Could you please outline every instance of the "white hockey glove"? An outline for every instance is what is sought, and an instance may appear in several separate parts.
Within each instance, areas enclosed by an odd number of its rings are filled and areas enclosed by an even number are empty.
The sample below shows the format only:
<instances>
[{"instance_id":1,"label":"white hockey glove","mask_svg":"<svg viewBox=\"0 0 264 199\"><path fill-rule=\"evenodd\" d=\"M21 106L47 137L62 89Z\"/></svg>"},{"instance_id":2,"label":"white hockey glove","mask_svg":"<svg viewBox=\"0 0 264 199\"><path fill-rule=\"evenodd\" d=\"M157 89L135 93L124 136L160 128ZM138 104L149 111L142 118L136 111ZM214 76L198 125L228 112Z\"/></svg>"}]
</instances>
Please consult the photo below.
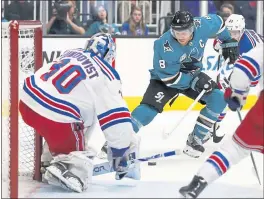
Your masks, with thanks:
<instances>
[{"instance_id":1,"label":"white hockey glove","mask_svg":"<svg viewBox=\"0 0 264 199\"><path fill-rule=\"evenodd\" d=\"M128 161L129 160L137 159L138 157L140 139L138 136L136 143L131 143L129 147L121 149L118 149L110 147L108 149L108 159L110 163L110 164L116 173L115 178L116 180L120 180L124 178L124 177L131 178L137 180L139 180L141 176L140 173L140 165L139 163L135 163L129 164Z\"/></svg>"}]
</instances>

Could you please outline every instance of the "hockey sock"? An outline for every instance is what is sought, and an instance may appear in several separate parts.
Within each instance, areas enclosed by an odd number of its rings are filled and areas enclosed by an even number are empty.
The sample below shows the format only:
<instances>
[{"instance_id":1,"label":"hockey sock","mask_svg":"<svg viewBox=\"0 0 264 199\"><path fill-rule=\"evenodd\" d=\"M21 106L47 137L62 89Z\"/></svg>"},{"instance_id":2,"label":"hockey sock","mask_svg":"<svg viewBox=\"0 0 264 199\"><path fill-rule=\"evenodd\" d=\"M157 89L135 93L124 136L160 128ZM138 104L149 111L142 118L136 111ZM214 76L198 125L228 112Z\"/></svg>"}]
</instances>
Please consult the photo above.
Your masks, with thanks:
<instances>
[{"instance_id":1,"label":"hockey sock","mask_svg":"<svg viewBox=\"0 0 264 199\"><path fill-rule=\"evenodd\" d=\"M135 132L138 132L141 127L144 126L148 125L155 117L158 114L157 110L153 108L148 105L144 104L140 104L131 114L132 116L132 120L133 128Z\"/></svg>"}]
</instances>

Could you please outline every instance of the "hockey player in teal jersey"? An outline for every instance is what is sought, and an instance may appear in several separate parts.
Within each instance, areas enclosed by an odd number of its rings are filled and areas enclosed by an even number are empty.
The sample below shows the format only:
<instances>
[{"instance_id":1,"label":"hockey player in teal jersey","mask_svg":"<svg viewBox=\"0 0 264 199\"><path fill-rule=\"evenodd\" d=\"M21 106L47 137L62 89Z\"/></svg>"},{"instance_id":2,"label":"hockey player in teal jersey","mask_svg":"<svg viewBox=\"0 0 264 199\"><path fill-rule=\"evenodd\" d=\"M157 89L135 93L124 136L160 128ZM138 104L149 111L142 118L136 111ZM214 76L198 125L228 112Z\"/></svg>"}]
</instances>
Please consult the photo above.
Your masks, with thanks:
<instances>
[{"instance_id":1,"label":"hockey player in teal jersey","mask_svg":"<svg viewBox=\"0 0 264 199\"><path fill-rule=\"evenodd\" d=\"M189 12L183 11L178 11L174 15L170 29L154 42L154 48L153 69L150 70L151 78L149 85L140 104L132 113L133 126L135 131L138 132L140 127L148 125L154 118L157 114L162 112L166 103L171 100L180 93L190 98L195 99L202 90L207 90L199 102L206 105L200 112L193 130L189 135L183 152L192 157L199 157L204 151L203 143L226 106L224 98L223 92L219 90L217 84L207 75L201 71L202 67L202 61L205 45L207 41L210 37L217 36L222 43L226 43L227 52L224 56L225 58L230 57L230 63L234 62L238 56L237 45L237 41L231 38L230 34L227 30L224 25L223 19L219 16L215 14L210 14L206 16L194 18Z\"/></svg>"}]
</instances>

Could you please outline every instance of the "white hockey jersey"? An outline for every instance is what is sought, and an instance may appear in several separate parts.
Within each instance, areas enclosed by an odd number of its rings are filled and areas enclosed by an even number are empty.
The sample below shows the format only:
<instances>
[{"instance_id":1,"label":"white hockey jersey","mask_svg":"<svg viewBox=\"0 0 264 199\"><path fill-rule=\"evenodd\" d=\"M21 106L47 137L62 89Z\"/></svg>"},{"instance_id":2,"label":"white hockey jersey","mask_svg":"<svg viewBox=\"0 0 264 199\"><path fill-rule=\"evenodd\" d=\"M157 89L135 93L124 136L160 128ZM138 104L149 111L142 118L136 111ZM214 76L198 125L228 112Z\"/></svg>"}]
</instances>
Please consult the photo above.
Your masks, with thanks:
<instances>
[{"instance_id":1,"label":"white hockey jersey","mask_svg":"<svg viewBox=\"0 0 264 199\"><path fill-rule=\"evenodd\" d=\"M260 84L260 90L263 90L264 83L263 80L263 45L259 45L247 52L242 54L241 58L235 62L233 72L231 75L230 82L231 87L238 90L244 91L249 90L250 84L251 86L254 81L254 83L259 82Z\"/></svg>"},{"instance_id":2,"label":"white hockey jersey","mask_svg":"<svg viewBox=\"0 0 264 199\"><path fill-rule=\"evenodd\" d=\"M33 110L43 116L49 119L57 122L68 123L80 121L84 122L85 127L92 126L97 117L108 142L109 146L116 148L124 148L129 145L133 131L131 122L130 113L125 102L122 97L121 92L121 82L120 77L116 70L99 57L92 53L83 52L83 49L66 50L59 58L51 63L46 65L41 68L33 75L25 79L24 85L19 98Z\"/></svg>"}]
</instances>

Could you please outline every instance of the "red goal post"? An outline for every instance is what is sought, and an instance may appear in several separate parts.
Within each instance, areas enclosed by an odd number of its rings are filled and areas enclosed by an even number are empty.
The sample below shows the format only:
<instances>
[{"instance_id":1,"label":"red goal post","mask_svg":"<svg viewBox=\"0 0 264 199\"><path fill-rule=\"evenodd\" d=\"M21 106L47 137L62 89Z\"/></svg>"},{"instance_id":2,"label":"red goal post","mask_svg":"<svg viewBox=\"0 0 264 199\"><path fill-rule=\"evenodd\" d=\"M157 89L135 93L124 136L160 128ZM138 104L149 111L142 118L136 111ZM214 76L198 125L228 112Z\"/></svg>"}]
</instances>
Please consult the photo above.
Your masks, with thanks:
<instances>
[{"instance_id":1,"label":"red goal post","mask_svg":"<svg viewBox=\"0 0 264 199\"><path fill-rule=\"evenodd\" d=\"M24 79L42 66L42 24L38 21L13 21L9 22L2 22L1 34L2 48L1 54L2 58L2 119L2 186L2 197L19 198L19 190L21 186L19 183L20 176L25 176L31 179L41 180L40 167L40 161L42 146L42 139L39 135L35 133L33 129L25 124L19 115L18 105L19 99L19 88L22 88Z\"/></svg>"}]
</instances>

